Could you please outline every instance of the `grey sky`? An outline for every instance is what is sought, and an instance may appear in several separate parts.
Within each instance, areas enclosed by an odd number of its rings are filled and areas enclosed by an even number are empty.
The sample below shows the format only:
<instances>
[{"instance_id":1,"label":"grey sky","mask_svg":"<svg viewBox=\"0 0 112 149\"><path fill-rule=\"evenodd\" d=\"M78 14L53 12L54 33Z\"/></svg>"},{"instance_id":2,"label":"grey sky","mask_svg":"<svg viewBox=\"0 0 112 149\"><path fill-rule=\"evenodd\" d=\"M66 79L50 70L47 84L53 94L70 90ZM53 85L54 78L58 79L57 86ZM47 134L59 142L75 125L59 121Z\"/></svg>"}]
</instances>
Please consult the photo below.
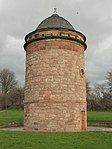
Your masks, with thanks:
<instances>
[{"instance_id":1,"label":"grey sky","mask_svg":"<svg viewBox=\"0 0 112 149\"><path fill-rule=\"evenodd\" d=\"M87 43L88 47L85 53L86 67L86 71L87 79L93 83L100 83L104 81L107 72L112 70L112 6L112 1L110 0L60 0L4 0L0 0L0 70L4 68L8 68L15 72L16 75L21 84L24 84L25 60L25 52L23 48L24 40L24 36L28 33L36 29L36 28L41 21L53 13L53 8L56 7L58 8L58 14L66 19L73 25L75 29L85 34L87 38Z\"/></svg>"}]
</instances>

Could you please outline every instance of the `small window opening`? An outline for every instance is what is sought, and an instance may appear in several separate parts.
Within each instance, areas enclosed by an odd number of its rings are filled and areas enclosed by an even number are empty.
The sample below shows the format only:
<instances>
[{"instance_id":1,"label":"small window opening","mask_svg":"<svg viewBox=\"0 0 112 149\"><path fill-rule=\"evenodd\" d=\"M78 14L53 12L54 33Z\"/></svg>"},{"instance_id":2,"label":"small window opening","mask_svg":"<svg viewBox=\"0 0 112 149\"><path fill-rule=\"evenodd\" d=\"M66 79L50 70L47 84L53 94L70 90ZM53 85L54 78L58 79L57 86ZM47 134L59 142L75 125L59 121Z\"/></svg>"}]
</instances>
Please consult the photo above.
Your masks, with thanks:
<instances>
[{"instance_id":1,"label":"small window opening","mask_svg":"<svg viewBox=\"0 0 112 149\"><path fill-rule=\"evenodd\" d=\"M32 36L30 36L29 39L30 41L32 38Z\"/></svg>"},{"instance_id":2,"label":"small window opening","mask_svg":"<svg viewBox=\"0 0 112 149\"><path fill-rule=\"evenodd\" d=\"M52 36L53 36L52 32L51 35Z\"/></svg>"},{"instance_id":3,"label":"small window opening","mask_svg":"<svg viewBox=\"0 0 112 149\"><path fill-rule=\"evenodd\" d=\"M40 34L36 34L35 37L38 37L39 35Z\"/></svg>"},{"instance_id":4,"label":"small window opening","mask_svg":"<svg viewBox=\"0 0 112 149\"><path fill-rule=\"evenodd\" d=\"M68 37L70 37L70 34L68 34Z\"/></svg>"},{"instance_id":5,"label":"small window opening","mask_svg":"<svg viewBox=\"0 0 112 149\"><path fill-rule=\"evenodd\" d=\"M60 33L60 36L62 36L62 33Z\"/></svg>"},{"instance_id":6,"label":"small window opening","mask_svg":"<svg viewBox=\"0 0 112 149\"><path fill-rule=\"evenodd\" d=\"M81 69L81 75L84 75L84 71L85 70Z\"/></svg>"},{"instance_id":7,"label":"small window opening","mask_svg":"<svg viewBox=\"0 0 112 149\"><path fill-rule=\"evenodd\" d=\"M44 34L41 35L44 36Z\"/></svg>"}]
</instances>

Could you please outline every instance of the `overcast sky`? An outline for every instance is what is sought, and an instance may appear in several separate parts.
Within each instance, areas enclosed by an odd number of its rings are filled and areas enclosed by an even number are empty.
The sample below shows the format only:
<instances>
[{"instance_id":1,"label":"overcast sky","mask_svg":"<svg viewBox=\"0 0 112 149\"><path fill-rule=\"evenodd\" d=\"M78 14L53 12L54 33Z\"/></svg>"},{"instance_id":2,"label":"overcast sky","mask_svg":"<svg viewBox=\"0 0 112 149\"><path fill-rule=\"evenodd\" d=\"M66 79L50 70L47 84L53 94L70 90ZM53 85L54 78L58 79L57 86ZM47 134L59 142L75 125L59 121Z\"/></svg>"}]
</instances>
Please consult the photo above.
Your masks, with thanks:
<instances>
[{"instance_id":1,"label":"overcast sky","mask_svg":"<svg viewBox=\"0 0 112 149\"><path fill-rule=\"evenodd\" d=\"M106 74L108 71L112 71L112 0L0 0L0 71L4 68L8 68L15 73L18 80L21 84L24 84L25 66L25 52L23 48L24 40L24 36L35 29L42 20L51 15L52 15L54 7L58 7L58 14L66 19L73 25L76 30L81 32L85 34L87 38L87 43L88 47L85 53L86 76L89 81L93 83L102 83L105 79Z\"/></svg>"}]
</instances>

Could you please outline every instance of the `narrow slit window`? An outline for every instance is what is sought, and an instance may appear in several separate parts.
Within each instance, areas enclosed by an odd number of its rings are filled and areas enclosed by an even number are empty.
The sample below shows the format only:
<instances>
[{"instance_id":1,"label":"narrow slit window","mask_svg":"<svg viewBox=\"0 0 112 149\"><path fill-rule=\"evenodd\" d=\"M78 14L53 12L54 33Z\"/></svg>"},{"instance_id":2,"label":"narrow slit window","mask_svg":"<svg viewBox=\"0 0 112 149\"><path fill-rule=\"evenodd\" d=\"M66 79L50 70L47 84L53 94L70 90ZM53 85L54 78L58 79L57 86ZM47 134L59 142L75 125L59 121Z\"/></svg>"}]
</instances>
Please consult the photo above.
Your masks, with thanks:
<instances>
[{"instance_id":1,"label":"narrow slit window","mask_svg":"<svg viewBox=\"0 0 112 149\"><path fill-rule=\"evenodd\" d=\"M84 75L84 71L85 70L81 69L81 75Z\"/></svg>"}]
</instances>

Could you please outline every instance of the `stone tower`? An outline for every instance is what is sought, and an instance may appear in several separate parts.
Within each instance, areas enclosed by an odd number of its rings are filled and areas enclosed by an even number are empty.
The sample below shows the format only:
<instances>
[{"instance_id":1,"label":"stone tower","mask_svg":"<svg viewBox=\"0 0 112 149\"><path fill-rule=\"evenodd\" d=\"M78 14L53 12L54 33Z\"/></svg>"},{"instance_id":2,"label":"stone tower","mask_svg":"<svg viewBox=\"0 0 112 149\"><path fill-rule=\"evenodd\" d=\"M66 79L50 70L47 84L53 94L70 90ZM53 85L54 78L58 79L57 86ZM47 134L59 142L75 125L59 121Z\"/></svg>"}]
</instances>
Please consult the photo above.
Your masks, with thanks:
<instances>
[{"instance_id":1,"label":"stone tower","mask_svg":"<svg viewBox=\"0 0 112 149\"><path fill-rule=\"evenodd\" d=\"M85 37L83 34L75 30L71 24L65 19L57 14L54 13L53 15L49 17L42 21L34 31L25 36L25 43L24 47L26 51L26 76L25 89L24 112L24 129L28 130L49 131L72 131L86 129L87 124L86 121L86 91L85 82L84 59L84 51L86 50Z\"/></svg>"}]
</instances>

